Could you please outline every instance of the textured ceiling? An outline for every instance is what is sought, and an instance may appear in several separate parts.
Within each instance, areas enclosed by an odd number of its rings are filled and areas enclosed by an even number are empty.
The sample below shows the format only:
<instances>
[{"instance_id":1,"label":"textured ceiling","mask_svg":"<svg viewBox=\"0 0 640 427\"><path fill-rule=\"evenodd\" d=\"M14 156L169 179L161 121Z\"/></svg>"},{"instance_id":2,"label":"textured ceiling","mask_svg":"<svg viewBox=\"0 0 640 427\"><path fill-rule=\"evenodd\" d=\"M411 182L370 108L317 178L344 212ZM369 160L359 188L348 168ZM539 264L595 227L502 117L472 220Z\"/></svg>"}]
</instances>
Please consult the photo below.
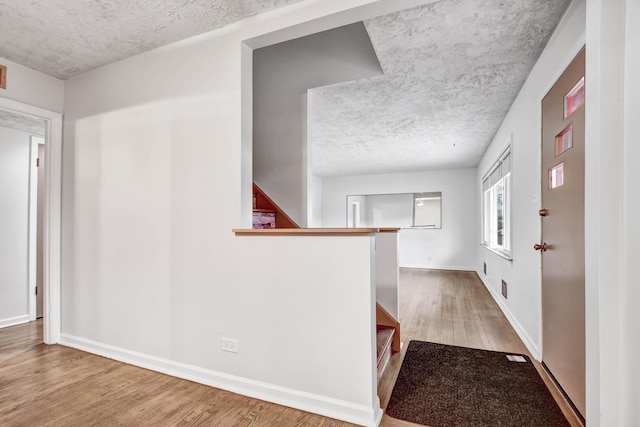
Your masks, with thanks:
<instances>
[{"instance_id":1,"label":"textured ceiling","mask_svg":"<svg viewBox=\"0 0 640 427\"><path fill-rule=\"evenodd\" d=\"M313 172L322 176L330 176L475 167L505 115L570 0L443 0L438 2L364 21L385 74L381 76L309 90ZM208 31L299 0L0 0L0 56L59 78L65 78L181 39Z\"/></svg>"},{"instance_id":2,"label":"textured ceiling","mask_svg":"<svg viewBox=\"0 0 640 427\"><path fill-rule=\"evenodd\" d=\"M38 119L14 113L0 109L0 127L8 128L29 133L36 136L45 136L45 121L41 119Z\"/></svg>"},{"instance_id":3,"label":"textured ceiling","mask_svg":"<svg viewBox=\"0 0 640 427\"><path fill-rule=\"evenodd\" d=\"M312 165L314 173L321 176L355 175L475 167L478 163L565 10L571 0L518 1L496 0L445 0L365 21L385 75L309 90L310 111L309 120L312 149Z\"/></svg>"},{"instance_id":4,"label":"textured ceiling","mask_svg":"<svg viewBox=\"0 0 640 427\"><path fill-rule=\"evenodd\" d=\"M50 75L64 79L74 75L169 43L212 30L260 13L296 2L301 0L0 0L0 56Z\"/></svg>"}]
</instances>

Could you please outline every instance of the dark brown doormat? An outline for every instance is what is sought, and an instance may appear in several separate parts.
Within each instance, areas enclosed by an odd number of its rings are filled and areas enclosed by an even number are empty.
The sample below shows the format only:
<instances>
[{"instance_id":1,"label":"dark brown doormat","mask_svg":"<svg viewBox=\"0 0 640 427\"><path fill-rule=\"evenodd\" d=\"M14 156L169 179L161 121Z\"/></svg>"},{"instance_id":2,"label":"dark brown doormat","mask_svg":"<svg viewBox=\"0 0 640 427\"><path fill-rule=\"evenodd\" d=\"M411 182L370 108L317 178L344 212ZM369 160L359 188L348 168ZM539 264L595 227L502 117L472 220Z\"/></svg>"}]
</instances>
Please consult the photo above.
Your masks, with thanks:
<instances>
[{"instance_id":1,"label":"dark brown doormat","mask_svg":"<svg viewBox=\"0 0 640 427\"><path fill-rule=\"evenodd\" d=\"M510 361L507 357L510 353L487 351L411 340L386 410L389 416L414 423L437 427L525 426L538 427L570 426L546 386L528 357L524 356L525 362Z\"/></svg>"}]
</instances>

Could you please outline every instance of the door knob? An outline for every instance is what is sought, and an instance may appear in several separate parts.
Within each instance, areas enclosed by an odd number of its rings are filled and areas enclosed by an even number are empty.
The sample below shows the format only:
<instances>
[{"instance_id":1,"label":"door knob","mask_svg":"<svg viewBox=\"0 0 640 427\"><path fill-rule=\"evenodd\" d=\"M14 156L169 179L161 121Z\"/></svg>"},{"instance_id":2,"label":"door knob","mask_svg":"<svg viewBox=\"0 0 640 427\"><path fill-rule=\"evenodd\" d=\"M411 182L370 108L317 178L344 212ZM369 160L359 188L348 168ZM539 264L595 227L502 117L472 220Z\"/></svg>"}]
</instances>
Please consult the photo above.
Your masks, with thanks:
<instances>
[{"instance_id":1,"label":"door knob","mask_svg":"<svg viewBox=\"0 0 640 427\"><path fill-rule=\"evenodd\" d=\"M543 252L547 250L547 244L543 242L542 244L535 244L534 247L535 250L541 250Z\"/></svg>"},{"instance_id":2,"label":"door knob","mask_svg":"<svg viewBox=\"0 0 640 427\"><path fill-rule=\"evenodd\" d=\"M539 212L539 216L543 217L547 216L548 213L547 209L540 209Z\"/></svg>"}]
</instances>

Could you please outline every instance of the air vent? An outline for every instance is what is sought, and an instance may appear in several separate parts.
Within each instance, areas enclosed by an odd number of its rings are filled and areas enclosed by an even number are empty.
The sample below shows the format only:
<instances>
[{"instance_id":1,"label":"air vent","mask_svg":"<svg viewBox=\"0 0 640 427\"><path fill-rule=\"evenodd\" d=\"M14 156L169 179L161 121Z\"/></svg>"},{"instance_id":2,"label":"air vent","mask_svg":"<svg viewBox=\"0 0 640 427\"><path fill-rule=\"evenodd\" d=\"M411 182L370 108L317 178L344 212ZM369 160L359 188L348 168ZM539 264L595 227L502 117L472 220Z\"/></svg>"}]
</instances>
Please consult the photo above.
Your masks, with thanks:
<instances>
[{"instance_id":1,"label":"air vent","mask_svg":"<svg viewBox=\"0 0 640 427\"><path fill-rule=\"evenodd\" d=\"M505 299L507 299L507 284L503 279L502 281L502 294Z\"/></svg>"},{"instance_id":2,"label":"air vent","mask_svg":"<svg viewBox=\"0 0 640 427\"><path fill-rule=\"evenodd\" d=\"M6 74L7 70L6 66L0 64L0 89L6 89Z\"/></svg>"}]
</instances>

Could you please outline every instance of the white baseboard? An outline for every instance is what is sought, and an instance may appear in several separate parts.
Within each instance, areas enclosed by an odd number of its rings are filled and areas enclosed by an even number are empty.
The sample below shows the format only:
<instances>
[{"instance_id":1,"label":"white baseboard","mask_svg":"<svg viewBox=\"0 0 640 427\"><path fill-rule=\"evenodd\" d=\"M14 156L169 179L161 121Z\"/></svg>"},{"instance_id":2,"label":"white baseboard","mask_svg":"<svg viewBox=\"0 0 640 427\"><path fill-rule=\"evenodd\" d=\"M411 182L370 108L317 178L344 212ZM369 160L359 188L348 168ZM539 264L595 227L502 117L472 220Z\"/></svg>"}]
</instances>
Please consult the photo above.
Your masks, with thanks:
<instances>
[{"instance_id":1,"label":"white baseboard","mask_svg":"<svg viewBox=\"0 0 640 427\"><path fill-rule=\"evenodd\" d=\"M456 266L438 265L424 265L410 264L408 265L400 265L399 268L425 269L438 270L464 271L476 271L475 267Z\"/></svg>"},{"instance_id":2,"label":"white baseboard","mask_svg":"<svg viewBox=\"0 0 640 427\"><path fill-rule=\"evenodd\" d=\"M531 354L537 361L541 361L541 356L539 348L535 341L529 335L513 315L508 307L504 302L503 297L496 292L486 280L484 276L480 271L476 271L477 274L511 325L525 345Z\"/></svg>"},{"instance_id":3,"label":"white baseboard","mask_svg":"<svg viewBox=\"0 0 640 427\"><path fill-rule=\"evenodd\" d=\"M21 324L26 323L30 321L29 315L25 313L25 315L18 316L4 319L0 319L0 328L4 328L7 327Z\"/></svg>"},{"instance_id":4,"label":"white baseboard","mask_svg":"<svg viewBox=\"0 0 640 427\"><path fill-rule=\"evenodd\" d=\"M375 412L375 419L374 426L379 427L381 423L384 412L383 411L381 408L377 408L374 412Z\"/></svg>"},{"instance_id":5,"label":"white baseboard","mask_svg":"<svg viewBox=\"0 0 640 427\"><path fill-rule=\"evenodd\" d=\"M66 334L62 334L59 344L158 372L225 390L242 395L290 407L363 426L372 427L377 426L382 415L382 410L341 400L266 383L211 370L121 348Z\"/></svg>"}]
</instances>

